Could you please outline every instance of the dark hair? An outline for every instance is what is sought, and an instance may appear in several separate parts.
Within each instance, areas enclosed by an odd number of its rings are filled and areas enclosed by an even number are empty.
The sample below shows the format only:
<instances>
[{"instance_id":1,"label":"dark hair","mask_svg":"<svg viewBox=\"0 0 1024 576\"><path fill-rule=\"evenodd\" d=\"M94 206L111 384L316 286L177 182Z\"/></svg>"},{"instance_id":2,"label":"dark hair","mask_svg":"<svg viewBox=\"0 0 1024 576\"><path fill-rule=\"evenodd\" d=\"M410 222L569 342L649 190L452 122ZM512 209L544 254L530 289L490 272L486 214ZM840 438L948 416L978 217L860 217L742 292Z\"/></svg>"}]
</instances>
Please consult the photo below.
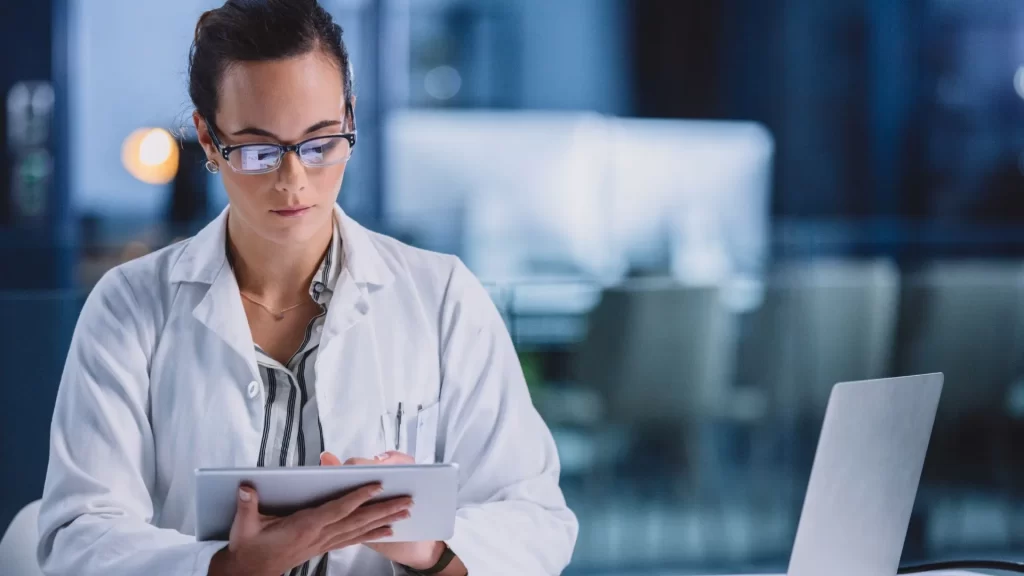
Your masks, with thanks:
<instances>
[{"instance_id":1,"label":"dark hair","mask_svg":"<svg viewBox=\"0 0 1024 576\"><path fill-rule=\"evenodd\" d=\"M211 122L215 122L219 83L225 71L235 62L268 61L300 56L315 50L321 50L335 61L342 74L347 116L351 111L352 95L352 76L348 53L342 37L343 31L317 0L228 0L222 7L206 12L199 18L189 56L189 93L194 106L201 116Z\"/></svg>"}]
</instances>

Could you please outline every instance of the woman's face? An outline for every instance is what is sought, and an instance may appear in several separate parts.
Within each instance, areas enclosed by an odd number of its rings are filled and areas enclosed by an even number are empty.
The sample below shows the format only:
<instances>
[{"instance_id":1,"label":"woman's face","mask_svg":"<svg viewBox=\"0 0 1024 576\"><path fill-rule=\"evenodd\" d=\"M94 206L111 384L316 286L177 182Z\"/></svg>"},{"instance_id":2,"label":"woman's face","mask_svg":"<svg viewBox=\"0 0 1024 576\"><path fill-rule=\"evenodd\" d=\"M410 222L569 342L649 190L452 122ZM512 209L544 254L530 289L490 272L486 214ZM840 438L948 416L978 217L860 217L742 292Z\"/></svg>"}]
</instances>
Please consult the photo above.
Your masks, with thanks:
<instances>
[{"instance_id":1,"label":"woman's face","mask_svg":"<svg viewBox=\"0 0 1024 576\"><path fill-rule=\"evenodd\" d=\"M348 132L351 128L346 120L341 72L326 54L316 51L296 58L263 62L239 62L228 67L221 80L218 93L219 105L213 123L223 146L256 143L294 144L314 137ZM231 169L213 144L201 117L196 113L194 117L199 138L210 159L218 163L231 207L232 224L244 226L251 233L278 244L302 243L331 223L333 210L342 182L347 162L312 169L303 165L295 153L286 153L277 171L255 175L238 173Z\"/></svg>"}]
</instances>

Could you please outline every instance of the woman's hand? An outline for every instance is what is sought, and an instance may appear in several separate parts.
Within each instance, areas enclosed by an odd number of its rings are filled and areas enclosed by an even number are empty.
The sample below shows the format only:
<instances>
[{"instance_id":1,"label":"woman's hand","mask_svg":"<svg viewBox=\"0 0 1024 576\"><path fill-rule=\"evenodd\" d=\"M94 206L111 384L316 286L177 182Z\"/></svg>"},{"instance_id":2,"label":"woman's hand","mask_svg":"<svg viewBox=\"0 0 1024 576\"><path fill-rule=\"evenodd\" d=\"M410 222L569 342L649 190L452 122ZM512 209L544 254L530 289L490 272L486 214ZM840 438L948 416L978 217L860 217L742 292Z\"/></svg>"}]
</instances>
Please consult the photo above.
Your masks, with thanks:
<instances>
[{"instance_id":1,"label":"woman's hand","mask_svg":"<svg viewBox=\"0 0 1024 576\"><path fill-rule=\"evenodd\" d=\"M383 492L380 484L372 484L357 489L341 497L314 508L306 509L285 517L266 516L259 512L257 492L249 487L240 487L238 494L237 511L230 531L229 545L214 555L208 572L209 576L277 576L310 559L315 558L329 551L356 545L392 535L390 524L408 518L411 499L401 498L369 504L370 500Z\"/></svg>"},{"instance_id":2,"label":"woman's hand","mask_svg":"<svg viewBox=\"0 0 1024 576\"><path fill-rule=\"evenodd\" d=\"M420 542L397 542L377 543L369 542L365 544L383 556L396 563L418 570L423 570L433 567L439 560L445 549L443 542L435 541L424 541ZM373 459L350 458L343 465L402 465L415 464L415 459L406 454L395 451L390 451L377 456ZM321 466L338 466L342 464L339 458L329 452L324 452L321 456ZM452 573L459 573L457 567L462 564L457 559L449 566L453 569Z\"/></svg>"}]
</instances>

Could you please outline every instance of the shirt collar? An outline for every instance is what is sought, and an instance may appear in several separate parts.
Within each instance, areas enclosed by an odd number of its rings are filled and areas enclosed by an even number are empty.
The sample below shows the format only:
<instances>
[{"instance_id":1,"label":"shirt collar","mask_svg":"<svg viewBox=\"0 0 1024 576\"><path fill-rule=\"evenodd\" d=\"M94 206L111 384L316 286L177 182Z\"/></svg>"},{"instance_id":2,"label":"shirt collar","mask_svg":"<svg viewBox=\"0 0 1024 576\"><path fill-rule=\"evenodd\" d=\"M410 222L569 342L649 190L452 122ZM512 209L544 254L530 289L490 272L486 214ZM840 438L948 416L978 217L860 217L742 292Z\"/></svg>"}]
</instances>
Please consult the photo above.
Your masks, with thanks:
<instances>
[{"instance_id":1,"label":"shirt collar","mask_svg":"<svg viewBox=\"0 0 1024 576\"><path fill-rule=\"evenodd\" d=\"M317 271L314 275L310 285L310 296L318 303L326 305L334 291L344 263L344 255L342 237L337 215L333 220L333 229L331 241Z\"/></svg>"}]
</instances>

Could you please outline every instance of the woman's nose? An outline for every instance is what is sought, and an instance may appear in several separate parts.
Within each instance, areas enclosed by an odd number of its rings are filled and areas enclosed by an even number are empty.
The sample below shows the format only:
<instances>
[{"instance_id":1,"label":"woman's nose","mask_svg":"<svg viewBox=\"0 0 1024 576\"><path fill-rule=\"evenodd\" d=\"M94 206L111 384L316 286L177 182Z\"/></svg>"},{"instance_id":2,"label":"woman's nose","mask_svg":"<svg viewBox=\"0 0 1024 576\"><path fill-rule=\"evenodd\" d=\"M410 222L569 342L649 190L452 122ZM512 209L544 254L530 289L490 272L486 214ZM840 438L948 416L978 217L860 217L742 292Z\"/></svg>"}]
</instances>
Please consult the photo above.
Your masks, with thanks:
<instances>
[{"instance_id":1,"label":"woman's nose","mask_svg":"<svg viewBox=\"0 0 1024 576\"><path fill-rule=\"evenodd\" d=\"M278 176L276 187L279 191L286 192L298 192L304 190L307 184L306 171L305 166L301 163L297 154L292 152L286 152L281 161L281 165L277 172Z\"/></svg>"}]
</instances>

